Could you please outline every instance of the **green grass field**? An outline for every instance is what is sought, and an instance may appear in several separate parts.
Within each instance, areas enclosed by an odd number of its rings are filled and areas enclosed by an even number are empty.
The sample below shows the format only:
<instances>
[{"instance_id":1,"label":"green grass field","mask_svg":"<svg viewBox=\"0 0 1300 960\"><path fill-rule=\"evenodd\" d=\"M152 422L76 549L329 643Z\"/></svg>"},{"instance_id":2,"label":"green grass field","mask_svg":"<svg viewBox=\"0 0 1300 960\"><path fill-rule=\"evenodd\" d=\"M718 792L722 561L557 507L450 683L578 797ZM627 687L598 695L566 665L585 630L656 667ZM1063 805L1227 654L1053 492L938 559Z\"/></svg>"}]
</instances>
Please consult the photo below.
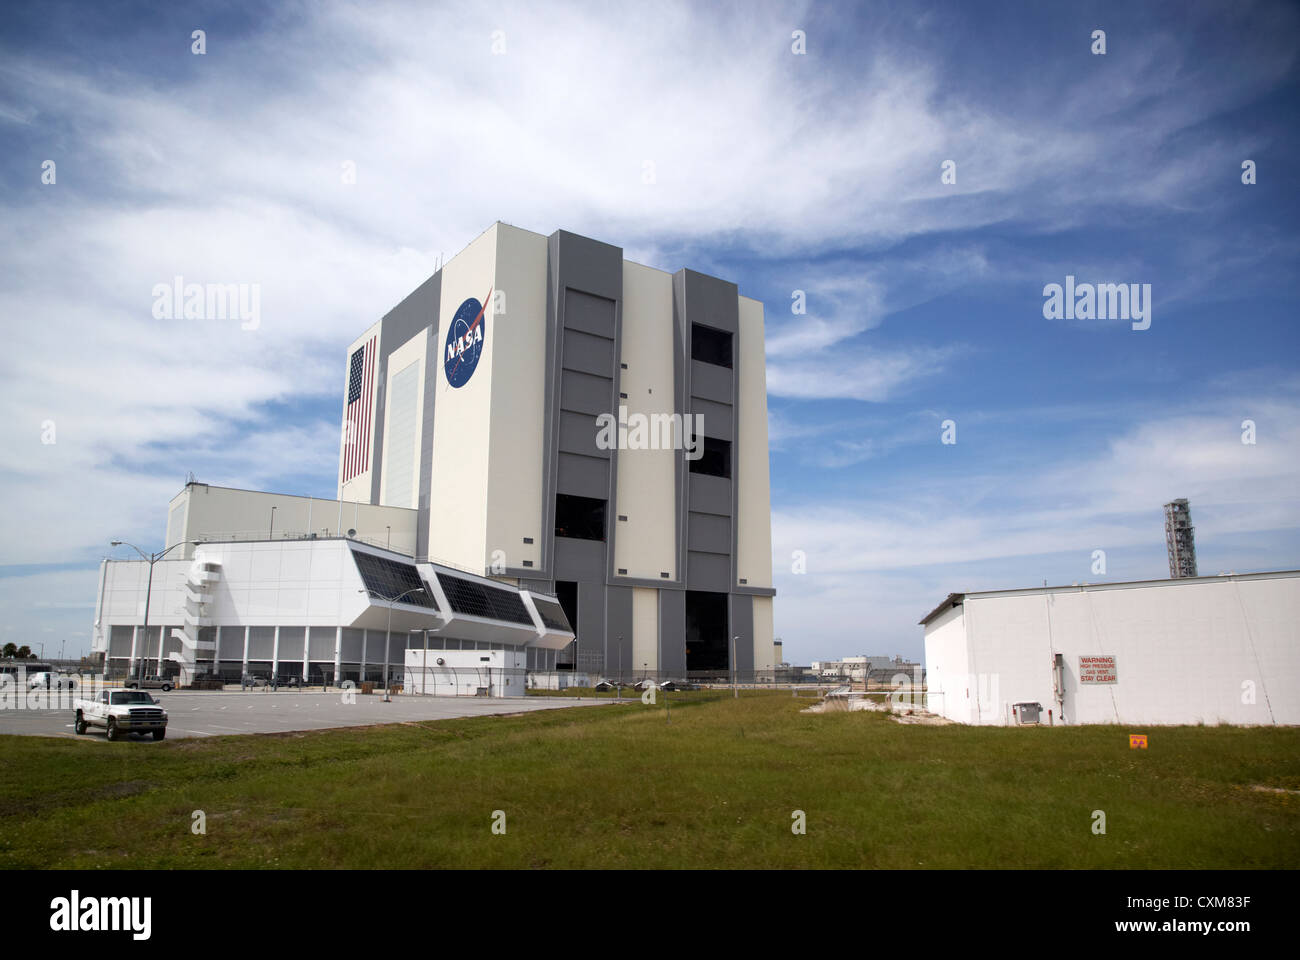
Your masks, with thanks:
<instances>
[{"instance_id":1,"label":"green grass field","mask_svg":"<svg viewBox=\"0 0 1300 960\"><path fill-rule=\"evenodd\" d=\"M780 694L704 692L673 700L670 724L664 701L571 710L308 733L120 744L26 737L0 737L0 867L370 867L1011 868L1293 868L1300 864L1300 729L1151 728L1148 751L1129 751L1126 727L985 729L899 725L881 713L800 714L811 701ZM206 813L206 836L190 832L195 809ZM794 810L806 812L807 834L791 833ZM1106 812L1106 835L1092 833L1094 810ZM492 833L494 810L505 811L506 834Z\"/></svg>"}]
</instances>

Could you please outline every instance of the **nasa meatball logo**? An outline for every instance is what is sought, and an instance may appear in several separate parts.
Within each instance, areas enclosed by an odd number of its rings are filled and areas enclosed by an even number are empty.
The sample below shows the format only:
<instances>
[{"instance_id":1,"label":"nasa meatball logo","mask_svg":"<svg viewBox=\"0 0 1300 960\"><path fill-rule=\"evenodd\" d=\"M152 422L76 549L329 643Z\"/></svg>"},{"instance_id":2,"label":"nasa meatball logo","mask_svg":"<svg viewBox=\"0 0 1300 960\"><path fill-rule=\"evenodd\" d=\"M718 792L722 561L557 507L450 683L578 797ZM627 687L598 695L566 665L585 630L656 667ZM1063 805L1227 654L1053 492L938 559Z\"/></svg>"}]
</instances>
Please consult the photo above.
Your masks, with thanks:
<instances>
[{"instance_id":1,"label":"nasa meatball logo","mask_svg":"<svg viewBox=\"0 0 1300 960\"><path fill-rule=\"evenodd\" d=\"M444 369L448 383L455 388L459 388L469 381L477 366L486 337L486 304L491 301L491 289L482 303L476 298L470 298L464 301L457 310L449 326L444 352Z\"/></svg>"}]
</instances>

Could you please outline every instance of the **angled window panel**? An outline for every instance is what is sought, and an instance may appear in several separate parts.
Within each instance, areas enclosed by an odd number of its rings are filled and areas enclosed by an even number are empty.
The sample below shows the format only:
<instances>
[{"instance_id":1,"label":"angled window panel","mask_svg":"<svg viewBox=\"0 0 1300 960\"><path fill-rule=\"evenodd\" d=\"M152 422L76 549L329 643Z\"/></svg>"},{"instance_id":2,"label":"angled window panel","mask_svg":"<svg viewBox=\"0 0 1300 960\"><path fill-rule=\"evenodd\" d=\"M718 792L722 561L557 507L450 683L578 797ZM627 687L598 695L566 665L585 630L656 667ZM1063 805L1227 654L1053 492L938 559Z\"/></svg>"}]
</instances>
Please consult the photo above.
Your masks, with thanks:
<instances>
[{"instance_id":1,"label":"angled window panel","mask_svg":"<svg viewBox=\"0 0 1300 960\"><path fill-rule=\"evenodd\" d=\"M352 553L368 594L373 599L387 602L402 597L401 602L437 610L436 603L414 565L353 549ZM401 596L416 588L424 588L423 592Z\"/></svg>"},{"instance_id":2,"label":"angled window panel","mask_svg":"<svg viewBox=\"0 0 1300 960\"><path fill-rule=\"evenodd\" d=\"M572 632L572 629L562 607L556 602L546 600L533 596L534 603L546 627L553 629Z\"/></svg>"}]
</instances>

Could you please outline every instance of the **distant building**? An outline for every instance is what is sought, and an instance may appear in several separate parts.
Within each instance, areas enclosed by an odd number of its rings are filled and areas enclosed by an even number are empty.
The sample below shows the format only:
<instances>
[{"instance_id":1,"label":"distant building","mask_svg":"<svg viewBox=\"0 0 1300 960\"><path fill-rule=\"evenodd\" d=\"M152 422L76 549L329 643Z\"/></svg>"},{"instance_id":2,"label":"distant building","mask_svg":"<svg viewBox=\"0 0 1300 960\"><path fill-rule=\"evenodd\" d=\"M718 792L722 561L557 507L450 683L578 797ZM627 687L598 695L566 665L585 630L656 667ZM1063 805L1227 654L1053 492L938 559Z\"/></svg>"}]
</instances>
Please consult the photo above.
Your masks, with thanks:
<instances>
[{"instance_id":1,"label":"distant building","mask_svg":"<svg viewBox=\"0 0 1300 960\"><path fill-rule=\"evenodd\" d=\"M867 675L874 680L887 680L893 675L899 673L911 674L920 664L905 660L900 656L849 656L836 660L812 661L810 673L819 678L829 680L841 680L851 682L862 682Z\"/></svg>"}]
</instances>

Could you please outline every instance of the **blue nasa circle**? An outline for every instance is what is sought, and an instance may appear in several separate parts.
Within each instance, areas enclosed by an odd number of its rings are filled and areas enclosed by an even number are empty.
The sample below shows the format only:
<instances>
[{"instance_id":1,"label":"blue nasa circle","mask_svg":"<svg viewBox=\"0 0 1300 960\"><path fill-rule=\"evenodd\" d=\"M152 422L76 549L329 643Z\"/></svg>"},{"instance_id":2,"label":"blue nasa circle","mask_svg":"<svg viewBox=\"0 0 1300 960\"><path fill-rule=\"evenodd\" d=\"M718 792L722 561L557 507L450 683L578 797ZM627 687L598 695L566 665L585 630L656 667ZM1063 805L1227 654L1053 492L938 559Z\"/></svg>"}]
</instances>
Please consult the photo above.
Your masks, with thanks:
<instances>
[{"instance_id":1,"label":"blue nasa circle","mask_svg":"<svg viewBox=\"0 0 1300 960\"><path fill-rule=\"evenodd\" d=\"M447 380L452 387L459 388L469 381L477 366L486 336L486 313L480 301L475 298L469 298L462 303L456 312L449 327L443 355L444 368Z\"/></svg>"}]
</instances>

